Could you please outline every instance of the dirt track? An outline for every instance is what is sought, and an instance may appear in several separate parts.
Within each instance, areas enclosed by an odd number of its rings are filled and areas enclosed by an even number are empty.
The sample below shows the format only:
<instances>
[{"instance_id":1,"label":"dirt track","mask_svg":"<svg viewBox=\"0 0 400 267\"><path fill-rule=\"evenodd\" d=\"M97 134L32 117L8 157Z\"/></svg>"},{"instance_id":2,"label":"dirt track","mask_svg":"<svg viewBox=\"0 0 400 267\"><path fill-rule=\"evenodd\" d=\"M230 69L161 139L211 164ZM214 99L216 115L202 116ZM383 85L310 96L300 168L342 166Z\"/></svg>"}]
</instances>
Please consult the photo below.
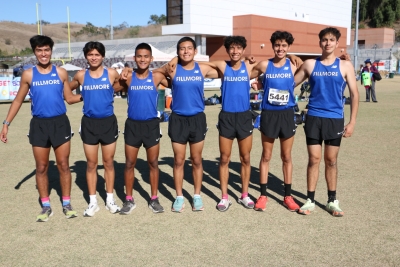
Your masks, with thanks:
<instances>
[{"instance_id":1,"label":"dirt track","mask_svg":"<svg viewBox=\"0 0 400 267\"><path fill-rule=\"evenodd\" d=\"M35 217L40 210L34 176L35 164L27 137L30 117L30 103L25 103L9 129L9 144L0 144L1 199L2 209L0 234L2 238L0 249L0 266L115 266L119 265L148 266L340 266L400 266L399 189L399 146L400 118L399 114L400 92L400 77L385 79L377 83L377 96L379 103L365 103L365 91L359 85L360 103L358 119L353 137L343 140L338 163L339 169L338 198L345 213L344 218L334 218L322 209L327 199L322 162L319 182L316 193L317 211L308 217L287 211L281 204L283 193L281 164L279 156L279 143L276 144L271 164L268 189L269 202L265 213L245 209L235 202L227 212L218 212L215 207L220 196L218 177L218 142L216 124L220 106L207 106L206 111L209 130L204 149L204 177L202 193L205 206L204 212L193 213L188 207L193 191L190 166L186 165L184 186L187 209L181 214L171 213L169 209L175 196L172 175L173 156L166 123L161 124L164 135L161 142L160 163L160 202L166 209L166 213L154 215L147 207L150 189L147 164L143 148L137 163L134 193L137 208L128 216L112 215L102 207L95 217L85 218L82 213L86 206L85 158L80 137L76 135L73 139L70 159L72 174L72 204L79 212L79 218L68 220L64 218L61 208L58 174L52 152L49 172L52 204L55 215L46 223L35 223ZM305 202L307 154L303 129L299 127L296 136L292 155L294 164L293 196L301 203ZM250 193L253 198L258 198L258 164L261 154L260 133L255 130L251 155L252 171ZM230 166L230 197L234 203L240 192L240 165L237 146L235 143ZM123 199L123 177L124 159L123 138L119 137L115 159L117 203L121 204ZM80 121L82 104L66 107L73 129L77 134ZM121 99L115 99L115 111L121 129L126 116L126 101ZM104 203L105 195L102 165L99 167L98 191L100 204ZM1 119L5 117L10 104L0 104ZM217 92L207 91L208 96ZM346 106L346 118L350 107Z\"/></svg>"}]
</instances>

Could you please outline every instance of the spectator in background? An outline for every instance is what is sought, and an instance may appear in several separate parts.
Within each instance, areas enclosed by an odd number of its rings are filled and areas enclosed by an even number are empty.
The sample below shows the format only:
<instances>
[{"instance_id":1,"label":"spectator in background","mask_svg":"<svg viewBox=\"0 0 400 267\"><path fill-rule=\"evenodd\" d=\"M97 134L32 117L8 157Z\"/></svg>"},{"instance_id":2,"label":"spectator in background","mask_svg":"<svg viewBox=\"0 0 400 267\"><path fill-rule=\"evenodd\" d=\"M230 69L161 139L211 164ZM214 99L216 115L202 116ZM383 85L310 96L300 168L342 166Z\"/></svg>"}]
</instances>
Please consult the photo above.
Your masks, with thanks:
<instances>
[{"instance_id":1,"label":"spectator in background","mask_svg":"<svg viewBox=\"0 0 400 267\"><path fill-rule=\"evenodd\" d=\"M378 102L376 98L375 89L375 79L373 75L373 73L379 73L378 69L374 66L372 64L370 60L371 59L366 59L365 63L365 67L362 68L361 73L368 72L370 73L371 77L371 85L369 86L365 86L366 92L366 102L370 102L370 98L372 98L372 100L375 104L376 103ZM362 78L361 80L361 84L363 84Z\"/></svg>"}]
</instances>

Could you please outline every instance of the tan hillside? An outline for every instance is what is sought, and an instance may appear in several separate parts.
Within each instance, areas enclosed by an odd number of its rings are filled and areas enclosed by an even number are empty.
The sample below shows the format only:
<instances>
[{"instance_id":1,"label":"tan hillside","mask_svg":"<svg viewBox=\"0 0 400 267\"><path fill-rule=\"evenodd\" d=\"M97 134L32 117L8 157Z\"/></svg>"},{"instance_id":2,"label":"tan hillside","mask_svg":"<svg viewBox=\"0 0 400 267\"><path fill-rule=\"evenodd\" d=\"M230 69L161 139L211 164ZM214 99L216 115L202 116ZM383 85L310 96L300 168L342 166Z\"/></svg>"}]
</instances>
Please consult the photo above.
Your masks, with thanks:
<instances>
[{"instance_id":1,"label":"tan hillside","mask_svg":"<svg viewBox=\"0 0 400 267\"><path fill-rule=\"evenodd\" d=\"M30 47L29 38L37 34L38 28L36 24L27 24L16 22L0 21L0 50L5 51L10 54L17 50L19 51L28 47ZM68 36L67 23L58 23L54 24L42 25L42 33L52 38L55 43L63 43L68 41ZM138 37L157 36L161 35L161 25L148 25L150 26L140 27L136 35L132 37L130 30L132 28L127 28L122 30L114 31L114 39ZM73 37L73 32L78 32L86 25L80 24L70 23L71 42L101 40L107 39L101 34L91 36L85 35L81 35L77 37Z\"/></svg>"}]
</instances>

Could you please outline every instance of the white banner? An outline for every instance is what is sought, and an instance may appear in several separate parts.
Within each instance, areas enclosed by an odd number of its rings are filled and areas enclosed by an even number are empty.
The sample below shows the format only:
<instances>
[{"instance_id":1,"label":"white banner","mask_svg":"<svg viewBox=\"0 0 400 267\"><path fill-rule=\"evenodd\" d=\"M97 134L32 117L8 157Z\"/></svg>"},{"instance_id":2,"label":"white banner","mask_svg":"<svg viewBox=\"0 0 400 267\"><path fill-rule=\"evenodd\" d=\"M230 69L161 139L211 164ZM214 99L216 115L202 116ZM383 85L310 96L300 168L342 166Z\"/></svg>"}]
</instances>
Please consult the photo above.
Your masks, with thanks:
<instances>
[{"instance_id":1,"label":"white banner","mask_svg":"<svg viewBox=\"0 0 400 267\"><path fill-rule=\"evenodd\" d=\"M204 88L220 88L221 86L221 79L213 79L205 78L204 81Z\"/></svg>"},{"instance_id":2,"label":"white banner","mask_svg":"<svg viewBox=\"0 0 400 267\"><path fill-rule=\"evenodd\" d=\"M0 100L9 100L10 95L9 97L10 88L12 85L12 77L6 74L4 75L0 75L3 77L0 77Z\"/></svg>"}]
</instances>

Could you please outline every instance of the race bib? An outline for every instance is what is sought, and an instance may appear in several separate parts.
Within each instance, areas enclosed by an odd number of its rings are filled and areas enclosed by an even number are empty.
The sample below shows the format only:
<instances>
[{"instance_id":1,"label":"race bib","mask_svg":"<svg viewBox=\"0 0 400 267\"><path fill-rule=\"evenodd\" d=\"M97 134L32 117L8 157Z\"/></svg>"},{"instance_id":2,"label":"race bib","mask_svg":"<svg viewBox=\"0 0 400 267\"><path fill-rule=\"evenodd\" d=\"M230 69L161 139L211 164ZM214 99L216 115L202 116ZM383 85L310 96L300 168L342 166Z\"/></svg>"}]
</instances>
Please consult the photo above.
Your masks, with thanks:
<instances>
[{"instance_id":1,"label":"race bib","mask_svg":"<svg viewBox=\"0 0 400 267\"><path fill-rule=\"evenodd\" d=\"M290 96L289 90L282 90L270 88L269 90L268 101L271 105L287 105L287 104L289 100L289 94Z\"/></svg>"}]
</instances>

